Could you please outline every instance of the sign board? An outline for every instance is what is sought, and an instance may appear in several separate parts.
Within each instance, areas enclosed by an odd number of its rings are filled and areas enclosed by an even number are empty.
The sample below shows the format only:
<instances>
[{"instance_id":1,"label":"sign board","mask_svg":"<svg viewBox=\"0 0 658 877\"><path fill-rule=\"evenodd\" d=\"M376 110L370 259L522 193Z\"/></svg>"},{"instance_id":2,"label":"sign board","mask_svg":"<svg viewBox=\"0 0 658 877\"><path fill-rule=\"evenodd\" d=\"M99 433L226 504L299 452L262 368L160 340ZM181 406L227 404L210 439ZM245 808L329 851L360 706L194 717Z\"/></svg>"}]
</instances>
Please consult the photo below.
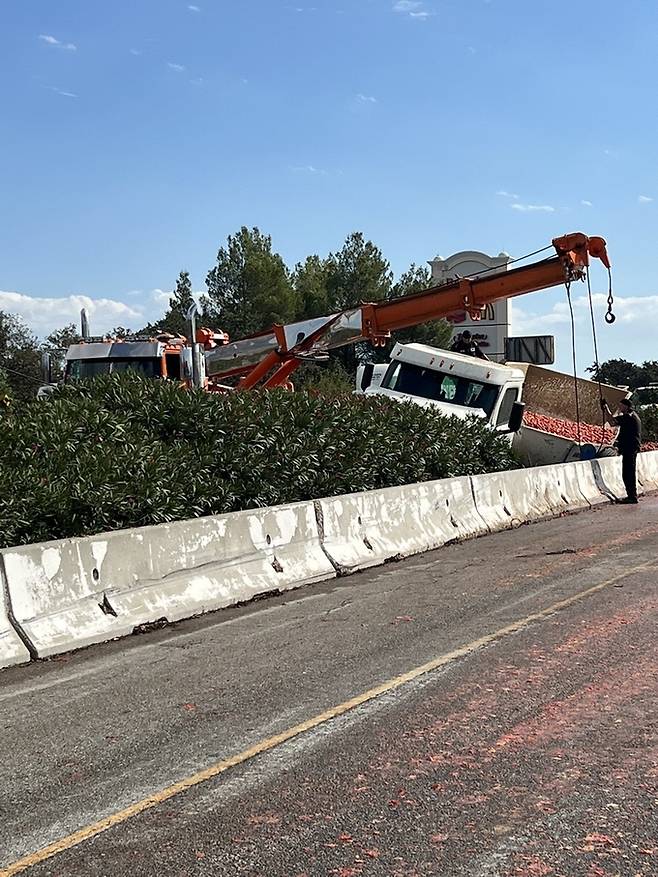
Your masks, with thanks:
<instances>
[{"instance_id":1,"label":"sign board","mask_svg":"<svg viewBox=\"0 0 658 877\"><path fill-rule=\"evenodd\" d=\"M545 336L531 336L507 338L505 348L505 360L509 362L518 362L531 363L537 365L552 365L555 360L555 351L554 336L547 335Z\"/></svg>"},{"instance_id":2,"label":"sign board","mask_svg":"<svg viewBox=\"0 0 658 877\"><path fill-rule=\"evenodd\" d=\"M448 321L453 325L453 340L463 331L468 330L490 360L501 362L505 360L505 342L509 332L510 317L509 300L501 300L487 306L481 320L474 321L463 311L447 316ZM504 252L494 257L475 251L464 251L455 254L446 259L437 258L429 262L432 270L432 279L435 284L441 284L460 277L472 277L482 273L489 275L506 271L511 257Z\"/></svg>"}]
</instances>

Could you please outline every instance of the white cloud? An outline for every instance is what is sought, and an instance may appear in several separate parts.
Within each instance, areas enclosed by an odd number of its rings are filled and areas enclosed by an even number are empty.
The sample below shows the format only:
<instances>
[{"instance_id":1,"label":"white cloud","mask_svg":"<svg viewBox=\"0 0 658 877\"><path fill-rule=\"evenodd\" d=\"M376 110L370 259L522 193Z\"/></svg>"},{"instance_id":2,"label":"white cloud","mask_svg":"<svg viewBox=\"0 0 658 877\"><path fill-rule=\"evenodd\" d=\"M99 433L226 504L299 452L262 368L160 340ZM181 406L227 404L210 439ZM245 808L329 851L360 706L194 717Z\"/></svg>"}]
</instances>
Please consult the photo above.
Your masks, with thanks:
<instances>
[{"instance_id":1,"label":"white cloud","mask_svg":"<svg viewBox=\"0 0 658 877\"><path fill-rule=\"evenodd\" d=\"M119 325L133 330L137 330L163 316L169 306L171 291L156 288L148 292L141 290L131 290L125 294L129 302L106 298L95 298L82 294L73 294L59 298L33 296L18 292L0 291L0 311L21 316L38 337L45 337L51 332L69 323L79 325L81 308L87 308L92 334L101 334ZM203 293L194 291L193 296L198 301Z\"/></svg>"},{"instance_id":2,"label":"white cloud","mask_svg":"<svg viewBox=\"0 0 658 877\"><path fill-rule=\"evenodd\" d=\"M136 331L163 316L169 306L171 291L156 288L148 292L141 290L130 290L126 294L130 302L106 298L95 298L82 294L73 294L59 298L39 297L16 292L0 291L0 311L20 316L39 337L45 337L51 332L69 323L79 325L81 308L87 308L92 334L101 334L119 325ZM198 302L205 291L194 291L193 296Z\"/></svg>"},{"instance_id":3,"label":"white cloud","mask_svg":"<svg viewBox=\"0 0 658 877\"><path fill-rule=\"evenodd\" d=\"M297 173L307 173L312 175L316 175L327 176L329 172L324 169L318 168L312 165L307 165L305 166L296 166L292 167L292 170Z\"/></svg>"},{"instance_id":4,"label":"white cloud","mask_svg":"<svg viewBox=\"0 0 658 877\"><path fill-rule=\"evenodd\" d=\"M167 65L170 69L176 72L184 72L186 68L185 67L185 66L177 63L169 62L168 61Z\"/></svg>"},{"instance_id":5,"label":"white cloud","mask_svg":"<svg viewBox=\"0 0 658 877\"><path fill-rule=\"evenodd\" d=\"M155 304L164 306L168 306L171 295L171 291L163 290L159 288L154 288L151 293L151 299Z\"/></svg>"},{"instance_id":6,"label":"white cloud","mask_svg":"<svg viewBox=\"0 0 658 877\"><path fill-rule=\"evenodd\" d=\"M593 205L591 201L587 200L581 200L581 205L587 207L592 207Z\"/></svg>"},{"instance_id":7,"label":"white cloud","mask_svg":"<svg viewBox=\"0 0 658 877\"><path fill-rule=\"evenodd\" d=\"M378 99L373 96L363 94L359 93L357 96L357 100L362 103L370 103L374 104L378 103Z\"/></svg>"},{"instance_id":8,"label":"white cloud","mask_svg":"<svg viewBox=\"0 0 658 877\"><path fill-rule=\"evenodd\" d=\"M613 309L618 319L612 328L605 328L609 332L614 333L617 324L645 328L653 334L653 327L658 319L658 295L638 296L623 296L615 295ZM550 310L537 313L529 311L515 300L513 306L512 329L515 334L537 334L551 326L570 325L570 317L566 295L564 300L554 303ZM588 296L584 294L573 298L574 313L576 324L583 326L591 332L591 328ZM607 293L595 293L592 298L597 320L603 324L603 317L607 309ZM538 303L541 293L535 293L529 298Z\"/></svg>"},{"instance_id":9,"label":"white cloud","mask_svg":"<svg viewBox=\"0 0 658 877\"><path fill-rule=\"evenodd\" d=\"M74 294L60 298L36 297L16 292L0 291L0 310L21 316L35 333L42 337L70 322L79 325L80 311L83 307L88 310L92 332L104 332L119 324L136 329L148 320L144 306L129 305L118 300L102 298L94 299L86 295ZM153 312L159 316L159 309L152 307Z\"/></svg>"},{"instance_id":10,"label":"white cloud","mask_svg":"<svg viewBox=\"0 0 658 877\"><path fill-rule=\"evenodd\" d=\"M638 362L655 358L655 326L658 321L658 295L636 296L615 296L614 310L617 320L611 327L603 320L607 309L607 293L595 293L593 297L600 359L605 360L618 357ZM548 308L543 305L546 293L539 292L511 302L511 335L554 335L556 340L556 367L564 371L571 371L571 324L566 296ZM584 294L573 298L576 332L577 354L580 374L594 361L593 344L588 297Z\"/></svg>"},{"instance_id":11,"label":"white cloud","mask_svg":"<svg viewBox=\"0 0 658 877\"><path fill-rule=\"evenodd\" d=\"M134 56L140 56L142 55L142 51L140 50L134 49L130 49L130 54L132 54Z\"/></svg>"},{"instance_id":12,"label":"white cloud","mask_svg":"<svg viewBox=\"0 0 658 877\"><path fill-rule=\"evenodd\" d=\"M522 212L542 212L551 213L555 212L555 208L550 205L522 204L521 203L514 203L510 205L512 209Z\"/></svg>"},{"instance_id":13,"label":"white cloud","mask_svg":"<svg viewBox=\"0 0 658 877\"><path fill-rule=\"evenodd\" d=\"M395 12L408 13L418 10L423 5L422 0L397 0L393 5L393 9Z\"/></svg>"},{"instance_id":14,"label":"white cloud","mask_svg":"<svg viewBox=\"0 0 658 877\"><path fill-rule=\"evenodd\" d=\"M651 197L644 195L639 195L638 198L638 203L643 204L651 203L654 199Z\"/></svg>"},{"instance_id":15,"label":"white cloud","mask_svg":"<svg viewBox=\"0 0 658 877\"><path fill-rule=\"evenodd\" d=\"M48 89L59 95L69 98L77 98L78 96L77 94L51 86Z\"/></svg>"},{"instance_id":16,"label":"white cloud","mask_svg":"<svg viewBox=\"0 0 658 877\"><path fill-rule=\"evenodd\" d=\"M52 35L40 34L38 38L42 41L56 48L69 51L77 51L77 46L70 42L66 43L62 42L53 36Z\"/></svg>"},{"instance_id":17,"label":"white cloud","mask_svg":"<svg viewBox=\"0 0 658 877\"><path fill-rule=\"evenodd\" d=\"M189 4L187 7L189 11L196 13L199 13L201 10L199 6L193 4Z\"/></svg>"},{"instance_id":18,"label":"white cloud","mask_svg":"<svg viewBox=\"0 0 658 877\"><path fill-rule=\"evenodd\" d=\"M496 192L498 196L514 200L518 200L519 196L517 194L511 193L505 190L500 190Z\"/></svg>"},{"instance_id":19,"label":"white cloud","mask_svg":"<svg viewBox=\"0 0 658 877\"><path fill-rule=\"evenodd\" d=\"M421 0L396 0L392 7L394 12L404 14L412 18L422 20L428 18L435 13L428 11L425 7L425 3Z\"/></svg>"}]
</instances>

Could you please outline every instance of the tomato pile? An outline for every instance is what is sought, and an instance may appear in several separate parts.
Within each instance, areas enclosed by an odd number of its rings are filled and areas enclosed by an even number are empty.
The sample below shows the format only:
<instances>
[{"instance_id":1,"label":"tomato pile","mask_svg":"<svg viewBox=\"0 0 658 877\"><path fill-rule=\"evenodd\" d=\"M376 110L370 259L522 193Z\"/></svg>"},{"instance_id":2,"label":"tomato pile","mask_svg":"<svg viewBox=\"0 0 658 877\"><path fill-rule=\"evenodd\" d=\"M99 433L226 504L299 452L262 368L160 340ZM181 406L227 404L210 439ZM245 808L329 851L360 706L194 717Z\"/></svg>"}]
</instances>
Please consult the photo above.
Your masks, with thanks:
<instances>
[{"instance_id":1,"label":"tomato pile","mask_svg":"<svg viewBox=\"0 0 658 877\"><path fill-rule=\"evenodd\" d=\"M578 441L578 426L576 422L540 414L526 410L524 417L524 422L528 427L540 430L576 442ZM597 446L604 444L612 444L616 435L616 430L581 422L580 427L580 437L582 443L590 443Z\"/></svg>"},{"instance_id":2,"label":"tomato pile","mask_svg":"<svg viewBox=\"0 0 658 877\"><path fill-rule=\"evenodd\" d=\"M540 414L526 410L524 414L524 424L531 428L537 429L576 442L578 441L578 426L576 422ZM581 442L592 444L596 446L605 445L612 445L616 437L617 430L609 427L603 427L581 422L580 427ZM641 451L651 451L658 450L658 442L644 442L641 447Z\"/></svg>"}]
</instances>

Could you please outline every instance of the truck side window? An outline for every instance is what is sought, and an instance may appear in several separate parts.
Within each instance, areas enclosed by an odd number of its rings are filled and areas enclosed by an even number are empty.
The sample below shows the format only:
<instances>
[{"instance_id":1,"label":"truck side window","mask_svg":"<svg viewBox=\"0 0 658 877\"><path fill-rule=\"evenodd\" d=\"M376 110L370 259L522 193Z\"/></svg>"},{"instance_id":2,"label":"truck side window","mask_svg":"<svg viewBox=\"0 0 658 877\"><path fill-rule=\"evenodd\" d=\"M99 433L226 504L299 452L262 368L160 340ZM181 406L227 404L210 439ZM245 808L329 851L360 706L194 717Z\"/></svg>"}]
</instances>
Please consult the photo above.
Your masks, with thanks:
<instances>
[{"instance_id":1,"label":"truck side window","mask_svg":"<svg viewBox=\"0 0 658 877\"><path fill-rule=\"evenodd\" d=\"M499 409L496 421L496 426L508 426L513 404L517 399L518 388L508 388L505 393Z\"/></svg>"},{"instance_id":2,"label":"truck side window","mask_svg":"<svg viewBox=\"0 0 658 877\"><path fill-rule=\"evenodd\" d=\"M179 354L166 354L166 359L167 377L171 380L181 380L181 360Z\"/></svg>"}]
</instances>

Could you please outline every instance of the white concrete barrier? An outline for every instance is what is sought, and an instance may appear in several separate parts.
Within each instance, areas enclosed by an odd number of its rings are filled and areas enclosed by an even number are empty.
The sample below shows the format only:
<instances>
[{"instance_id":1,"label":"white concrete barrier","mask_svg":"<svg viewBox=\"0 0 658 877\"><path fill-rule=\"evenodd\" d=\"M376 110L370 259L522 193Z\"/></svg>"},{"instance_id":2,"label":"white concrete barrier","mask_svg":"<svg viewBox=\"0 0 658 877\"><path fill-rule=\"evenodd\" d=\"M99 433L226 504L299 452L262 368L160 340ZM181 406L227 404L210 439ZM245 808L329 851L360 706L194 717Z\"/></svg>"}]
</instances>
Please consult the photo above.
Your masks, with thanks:
<instances>
[{"instance_id":1,"label":"white concrete barrier","mask_svg":"<svg viewBox=\"0 0 658 877\"><path fill-rule=\"evenodd\" d=\"M170 622L249 600L261 593L287 589L333 577L336 572L321 547L313 503L303 503L122 531L91 537L6 549L2 553L15 618L28 636L40 658L129 634L138 626L165 619Z\"/></svg>"},{"instance_id":2,"label":"white concrete barrier","mask_svg":"<svg viewBox=\"0 0 658 877\"><path fill-rule=\"evenodd\" d=\"M8 614L7 589L2 570L2 564L0 558L0 669L22 663L30 662L30 654L20 637L10 622Z\"/></svg>"},{"instance_id":3,"label":"white concrete barrier","mask_svg":"<svg viewBox=\"0 0 658 877\"><path fill-rule=\"evenodd\" d=\"M589 505L592 506L605 503L609 501L609 497L602 491L596 478L592 462L588 460L569 464L573 469L577 483L581 493Z\"/></svg>"},{"instance_id":4,"label":"white concrete barrier","mask_svg":"<svg viewBox=\"0 0 658 877\"><path fill-rule=\"evenodd\" d=\"M638 478L641 483L644 490L649 491L658 490L658 451L642 452L638 457Z\"/></svg>"},{"instance_id":5,"label":"white concrete barrier","mask_svg":"<svg viewBox=\"0 0 658 877\"><path fill-rule=\"evenodd\" d=\"M492 531L511 528L529 522L551 517L564 512L587 508L589 504L579 487L577 475L573 468L574 464L562 464L558 466L547 466L474 476L472 481L476 507Z\"/></svg>"},{"instance_id":6,"label":"white concrete barrier","mask_svg":"<svg viewBox=\"0 0 658 877\"><path fill-rule=\"evenodd\" d=\"M594 475L603 494L611 500L619 500L626 497L626 491L622 477L622 458L619 456L596 459L592 461ZM644 491L641 483L638 483L638 493L643 493Z\"/></svg>"},{"instance_id":7,"label":"white concrete barrier","mask_svg":"<svg viewBox=\"0 0 658 877\"><path fill-rule=\"evenodd\" d=\"M418 553L428 551L452 542L573 511L624 496L620 458L605 459L422 483L290 505L217 516L10 549L0 550L0 667L29 660L26 638L37 656L44 657L126 635L139 626L162 620L171 622L252 599L259 594L297 587ZM658 452L639 455L638 470L644 489L658 489ZM12 618L23 635L19 636L12 626Z\"/></svg>"},{"instance_id":8,"label":"white concrete barrier","mask_svg":"<svg viewBox=\"0 0 658 877\"><path fill-rule=\"evenodd\" d=\"M389 560L435 549L449 542L477 536L487 532L488 527L476 510L469 478L463 477L335 497L318 501L323 528L323 547L341 573L347 573L381 564Z\"/></svg>"},{"instance_id":9,"label":"white concrete barrier","mask_svg":"<svg viewBox=\"0 0 658 877\"><path fill-rule=\"evenodd\" d=\"M558 513L562 511L572 512L590 507L592 504L583 491L581 485L582 478L579 469L581 461L563 465L551 466L555 473L556 489L560 496L554 495L553 499L556 503L555 509ZM562 509L560 504L565 502L566 508Z\"/></svg>"}]
</instances>

